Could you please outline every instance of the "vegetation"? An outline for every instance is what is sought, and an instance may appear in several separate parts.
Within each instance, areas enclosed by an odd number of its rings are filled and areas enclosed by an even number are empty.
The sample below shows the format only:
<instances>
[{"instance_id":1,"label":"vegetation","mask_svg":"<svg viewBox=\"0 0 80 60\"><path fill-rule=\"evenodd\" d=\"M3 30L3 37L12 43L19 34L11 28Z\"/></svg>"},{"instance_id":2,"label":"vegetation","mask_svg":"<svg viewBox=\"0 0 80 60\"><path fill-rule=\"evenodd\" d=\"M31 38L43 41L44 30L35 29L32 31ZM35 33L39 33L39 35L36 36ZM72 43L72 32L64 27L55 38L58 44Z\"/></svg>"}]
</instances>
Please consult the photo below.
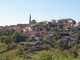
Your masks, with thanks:
<instances>
[{"instance_id":1,"label":"vegetation","mask_svg":"<svg viewBox=\"0 0 80 60\"><path fill-rule=\"evenodd\" d=\"M28 59L37 60L79 60L80 58L80 30L79 26L74 27L75 23L76 24L75 20L71 19L61 19L57 22L59 23L55 23L49 22L48 23L42 22L35 24L35 26L31 26L32 29L34 27L35 29L26 33L23 33L22 29L20 32L19 30L19 32L13 29L9 30L10 29L0 29L0 60L24 60ZM72 24L71 22L72 20ZM71 28L72 27L74 28Z\"/></svg>"}]
</instances>

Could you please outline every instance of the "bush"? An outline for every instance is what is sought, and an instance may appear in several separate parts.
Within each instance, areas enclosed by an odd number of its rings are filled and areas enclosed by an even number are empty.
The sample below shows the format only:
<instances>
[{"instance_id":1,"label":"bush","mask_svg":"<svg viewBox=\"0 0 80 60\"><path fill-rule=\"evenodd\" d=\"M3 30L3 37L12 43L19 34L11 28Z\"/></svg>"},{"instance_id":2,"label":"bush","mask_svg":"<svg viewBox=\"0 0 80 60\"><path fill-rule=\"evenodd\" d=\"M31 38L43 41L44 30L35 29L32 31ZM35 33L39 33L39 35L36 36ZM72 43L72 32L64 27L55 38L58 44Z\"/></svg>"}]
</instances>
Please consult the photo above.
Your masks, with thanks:
<instances>
[{"instance_id":1,"label":"bush","mask_svg":"<svg viewBox=\"0 0 80 60\"><path fill-rule=\"evenodd\" d=\"M10 50L15 48L16 46L16 44L14 43L10 44L9 44L7 48L7 50Z\"/></svg>"},{"instance_id":2,"label":"bush","mask_svg":"<svg viewBox=\"0 0 80 60\"><path fill-rule=\"evenodd\" d=\"M18 48L16 54L16 55L20 55L19 56L23 54L23 50L20 48Z\"/></svg>"}]
</instances>

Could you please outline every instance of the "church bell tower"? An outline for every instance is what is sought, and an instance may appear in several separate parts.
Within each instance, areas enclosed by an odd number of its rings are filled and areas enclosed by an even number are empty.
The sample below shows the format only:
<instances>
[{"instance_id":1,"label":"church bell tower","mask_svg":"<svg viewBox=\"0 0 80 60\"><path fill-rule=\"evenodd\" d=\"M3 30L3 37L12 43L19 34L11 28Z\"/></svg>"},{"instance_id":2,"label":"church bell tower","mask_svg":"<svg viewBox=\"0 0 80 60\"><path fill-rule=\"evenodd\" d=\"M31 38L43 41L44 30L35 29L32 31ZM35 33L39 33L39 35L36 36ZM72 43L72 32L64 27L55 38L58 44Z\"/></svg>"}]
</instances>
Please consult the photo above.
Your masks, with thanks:
<instances>
[{"instance_id":1,"label":"church bell tower","mask_svg":"<svg viewBox=\"0 0 80 60\"><path fill-rule=\"evenodd\" d=\"M29 24L31 24L31 15L30 13L29 20Z\"/></svg>"}]
</instances>

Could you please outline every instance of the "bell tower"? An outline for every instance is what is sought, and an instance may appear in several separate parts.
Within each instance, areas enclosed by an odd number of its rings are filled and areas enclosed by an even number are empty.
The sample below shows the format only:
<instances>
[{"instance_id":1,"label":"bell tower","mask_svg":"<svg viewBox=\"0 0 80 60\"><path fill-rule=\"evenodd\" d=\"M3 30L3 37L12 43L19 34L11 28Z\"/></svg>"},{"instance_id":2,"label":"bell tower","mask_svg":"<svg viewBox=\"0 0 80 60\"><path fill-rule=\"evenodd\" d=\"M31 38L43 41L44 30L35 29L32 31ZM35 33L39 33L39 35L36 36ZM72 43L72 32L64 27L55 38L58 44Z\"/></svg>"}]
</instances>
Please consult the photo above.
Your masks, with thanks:
<instances>
[{"instance_id":1,"label":"bell tower","mask_svg":"<svg viewBox=\"0 0 80 60\"><path fill-rule=\"evenodd\" d=\"M31 24L31 15L30 13L29 20L29 24Z\"/></svg>"}]
</instances>

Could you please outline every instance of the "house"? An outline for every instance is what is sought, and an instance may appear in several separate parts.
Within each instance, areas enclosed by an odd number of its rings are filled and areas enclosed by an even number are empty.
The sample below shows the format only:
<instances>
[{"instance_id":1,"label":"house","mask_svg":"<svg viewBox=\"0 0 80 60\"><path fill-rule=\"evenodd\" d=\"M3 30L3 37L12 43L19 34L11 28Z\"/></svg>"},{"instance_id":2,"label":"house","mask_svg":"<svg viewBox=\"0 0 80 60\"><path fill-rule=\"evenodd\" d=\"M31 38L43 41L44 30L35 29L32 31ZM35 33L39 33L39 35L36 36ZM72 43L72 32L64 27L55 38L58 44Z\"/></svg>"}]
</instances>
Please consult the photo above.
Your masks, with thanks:
<instances>
[{"instance_id":1,"label":"house","mask_svg":"<svg viewBox=\"0 0 80 60\"><path fill-rule=\"evenodd\" d=\"M80 22L78 22L78 26L80 26Z\"/></svg>"}]
</instances>

